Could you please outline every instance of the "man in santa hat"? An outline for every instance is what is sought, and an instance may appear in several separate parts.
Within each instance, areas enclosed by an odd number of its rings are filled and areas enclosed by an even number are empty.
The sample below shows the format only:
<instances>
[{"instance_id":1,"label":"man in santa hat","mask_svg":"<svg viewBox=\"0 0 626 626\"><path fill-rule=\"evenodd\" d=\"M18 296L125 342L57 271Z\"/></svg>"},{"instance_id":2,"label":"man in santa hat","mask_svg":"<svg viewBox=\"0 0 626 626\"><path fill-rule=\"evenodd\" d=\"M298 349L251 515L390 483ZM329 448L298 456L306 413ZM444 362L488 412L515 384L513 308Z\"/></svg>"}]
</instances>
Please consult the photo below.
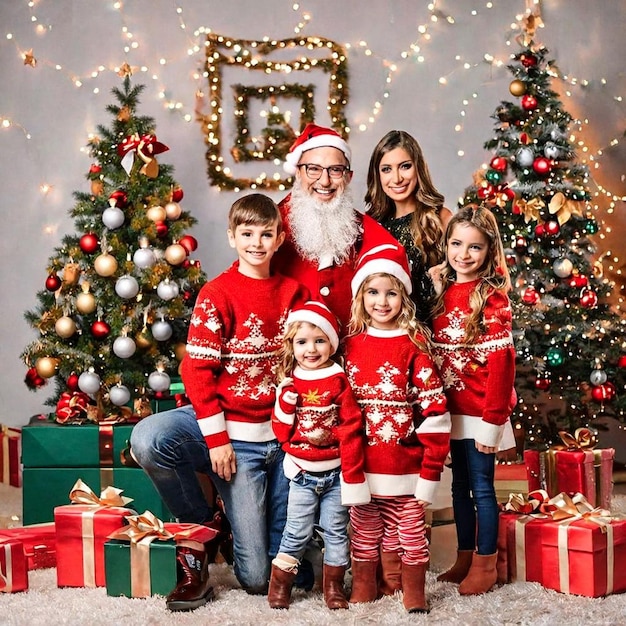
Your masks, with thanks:
<instances>
[{"instance_id":1,"label":"man in santa hat","mask_svg":"<svg viewBox=\"0 0 626 626\"><path fill-rule=\"evenodd\" d=\"M309 123L292 146L284 164L285 172L296 176L291 193L279 204L286 236L285 241L273 258L273 267L282 274L295 278L310 290L312 298L324 302L341 322L341 335L346 333L350 315L351 295L350 284L355 271L357 257L364 251L386 243L399 244L378 222L356 210L349 186L353 173L351 169L351 151L345 140L334 130Z\"/></svg>"}]
</instances>

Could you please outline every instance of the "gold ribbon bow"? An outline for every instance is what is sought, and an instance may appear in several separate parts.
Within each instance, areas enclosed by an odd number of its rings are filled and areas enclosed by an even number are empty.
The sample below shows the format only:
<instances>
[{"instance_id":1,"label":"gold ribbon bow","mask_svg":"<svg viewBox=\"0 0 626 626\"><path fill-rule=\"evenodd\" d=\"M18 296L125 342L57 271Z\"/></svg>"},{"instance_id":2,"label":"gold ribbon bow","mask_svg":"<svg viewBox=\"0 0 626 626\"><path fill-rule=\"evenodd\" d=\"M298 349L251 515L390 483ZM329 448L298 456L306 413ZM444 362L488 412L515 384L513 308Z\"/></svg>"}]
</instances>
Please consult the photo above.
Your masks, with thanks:
<instances>
[{"instance_id":1,"label":"gold ribbon bow","mask_svg":"<svg viewBox=\"0 0 626 626\"><path fill-rule=\"evenodd\" d=\"M97 506L112 507L124 507L134 499L121 495L123 490L115 488L110 486L101 491L100 498L93 492L89 486L80 479L78 479L69 494L70 500L73 504L81 504Z\"/></svg>"},{"instance_id":2,"label":"gold ribbon bow","mask_svg":"<svg viewBox=\"0 0 626 626\"><path fill-rule=\"evenodd\" d=\"M558 522L584 520L594 523L602 527L605 533L605 527L614 519L609 511L600 507L594 508L581 493L577 493L571 496L563 492L548 501L556 508L550 513L553 520Z\"/></svg>"},{"instance_id":3,"label":"gold ribbon bow","mask_svg":"<svg viewBox=\"0 0 626 626\"><path fill-rule=\"evenodd\" d=\"M562 192L557 192L552 198L549 203L548 206L549 213L553 215L555 214L560 225L564 224L570 219L573 214L583 218L583 203L579 201L574 201L566 198Z\"/></svg>"},{"instance_id":4,"label":"gold ribbon bow","mask_svg":"<svg viewBox=\"0 0 626 626\"><path fill-rule=\"evenodd\" d=\"M163 522L151 512L147 510L143 514L130 516L126 517L127 525L119 529L110 535L109 538L116 539L128 540L132 543L137 543L146 537L154 537L161 540L173 539L175 535L166 529Z\"/></svg>"},{"instance_id":5,"label":"gold ribbon bow","mask_svg":"<svg viewBox=\"0 0 626 626\"><path fill-rule=\"evenodd\" d=\"M516 201L516 205L520 212L520 213L524 215L525 222L528 223L531 221L538 221L540 217L540 210L546 206L540 198L534 198L528 201L521 198Z\"/></svg>"},{"instance_id":6,"label":"gold ribbon bow","mask_svg":"<svg viewBox=\"0 0 626 626\"><path fill-rule=\"evenodd\" d=\"M543 516L550 513L554 509L554 505L551 505L548 493L542 489L538 489L529 493L527 497L520 493L517 494L513 493L509 494L508 500L504 507L504 511L514 512L526 515L535 514L533 515Z\"/></svg>"},{"instance_id":7,"label":"gold ribbon bow","mask_svg":"<svg viewBox=\"0 0 626 626\"><path fill-rule=\"evenodd\" d=\"M591 450L598 444L596 436L590 429L583 427L576 429L573 435L565 431L559 431L559 436L568 450Z\"/></svg>"}]
</instances>

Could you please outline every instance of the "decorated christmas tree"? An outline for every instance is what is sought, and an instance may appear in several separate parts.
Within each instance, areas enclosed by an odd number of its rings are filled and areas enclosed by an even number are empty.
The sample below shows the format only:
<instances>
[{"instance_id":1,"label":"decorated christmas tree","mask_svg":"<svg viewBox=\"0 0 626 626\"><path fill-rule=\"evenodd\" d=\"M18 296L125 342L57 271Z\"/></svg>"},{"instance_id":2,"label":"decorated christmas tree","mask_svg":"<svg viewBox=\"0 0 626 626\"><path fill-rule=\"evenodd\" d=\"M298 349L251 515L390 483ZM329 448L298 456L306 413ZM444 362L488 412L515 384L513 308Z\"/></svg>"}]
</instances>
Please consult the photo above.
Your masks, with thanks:
<instances>
[{"instance_id":1,"label":"decorated christmas tree","mask_svg":"<svg viewBox=\"0 0 626 626\"><path fill-rule=\"evenodd\" d=\"M512 418L525 431L528 445L536 447L557 442L560 429L573 433L578 427L593 426L593 419L606 413L623 420L626 403L626 320L606 302L615 285L603 276L603 267L592 238L602 226L590 201L592 181L587 166L578 160L570 129L574 122L550 84L558 72L545 47L533 41L534 30L527 20L519 49L508 66L513 78L508 89L515 100L501 102L495 111L494 136L484 145L493 155L488 165L477 172L473 185L465 190L462 204L481 203L491 207L498 219L511 273L514 338L518 357L516 385L519 401Z\"/></svg>"},{"instance_id":2,"label":"decorated christmas tree","mask_svg":"<svg viewBox=\"0 0 626 626\"><path fill-rule=\"evenodd\" d=\"M93 162L86 176L86 190L74 192L75 203L70 212L75 221L77 234L67 234L49 259L44 287L37 295L39 306L24 316L39 335L21 354L28 369L24 382L33 390L43 386L51 379L56 383L55 392L46 402L56 408L55 417L60 422L101 421L141 417L150 412L150 401L168 396L184 352L189 320L198 291L205 279L199 263L190 257L198 242L188 232L196 221L180 204L184 193L172 177L173 167L156 161L169 147L157 140L154 120L136 113L143 85L131 85L130 70L124 76L123 87L111 90L118 102L106 107L113 118L111 127L97 126L98 134L88 144Z\"/></svg>"}]
</instances>

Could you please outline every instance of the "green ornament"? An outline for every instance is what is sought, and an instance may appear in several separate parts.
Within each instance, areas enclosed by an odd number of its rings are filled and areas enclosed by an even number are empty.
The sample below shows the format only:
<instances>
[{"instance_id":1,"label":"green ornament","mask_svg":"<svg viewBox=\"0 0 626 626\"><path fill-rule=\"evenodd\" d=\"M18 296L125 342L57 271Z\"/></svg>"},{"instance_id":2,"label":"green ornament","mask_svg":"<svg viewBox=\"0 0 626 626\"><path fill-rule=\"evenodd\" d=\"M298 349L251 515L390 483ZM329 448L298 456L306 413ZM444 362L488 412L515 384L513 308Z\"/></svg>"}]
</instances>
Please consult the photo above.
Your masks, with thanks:
<instances>
[{"instance_id":1,"label":"green ornament","mask_svg":"<svg viewBox=\"0 0 626 626\"><path fill-rule=\"evenodd\" d=\"M584 226L584 231L588 234L592 235L597 233L599 229L599 225L595 219L587 219Z\"/></svg>"},{"instance_id":2,"label":"green ornament","mask_svg":"<svg viewBox=\"0 0 626 626\"><path fill-rule=\"evenodd\" d=\"M547 350L546 355L546 360L548 364L552 367L557 367L563 364L565 359L563 350L558 347L552 347Z\"/></svg>"},{"instance_id":3,"label":"green ornament","mask_svg":"<svg viewBox=\"0 0 626 626\"><path fill-rule=\"evenodd\" d=\"M485 177L489 182L493 184L497 184L501 181L502 177L502 173L495 170L490 169L486 171Z\"/></svg>"}]
</instances>

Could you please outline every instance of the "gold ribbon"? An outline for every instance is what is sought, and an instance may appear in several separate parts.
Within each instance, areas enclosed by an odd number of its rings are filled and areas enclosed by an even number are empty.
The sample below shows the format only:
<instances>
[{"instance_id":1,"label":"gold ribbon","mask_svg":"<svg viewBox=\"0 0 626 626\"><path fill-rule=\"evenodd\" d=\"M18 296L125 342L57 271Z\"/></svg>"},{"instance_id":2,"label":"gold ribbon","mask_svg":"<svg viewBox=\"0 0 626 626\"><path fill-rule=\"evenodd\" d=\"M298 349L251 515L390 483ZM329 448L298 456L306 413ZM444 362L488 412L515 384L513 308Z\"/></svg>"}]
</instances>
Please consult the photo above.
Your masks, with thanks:
<instances>
[{"instance_id":1,"label":"gold ribbon","mask_svg":"<svg viewBox=\"0 0 626 626\"><path fill-rule=\"evenodd\" d=\"M570 219L572 215L583 216L583 211L582 209L583 203L579 201L574 201L566 198L562 192L557 192L549 202L548 207L550 214L555 214L560 225L564 224Z\"/></svg>"},{"instance_id":2,"label":"gold ribbon","mask_svg":"<svg viewBox=\"0 0 626 626\"><path fill-rule=\"evenodd\" d=\"M576 429L573 435L565 431L559 431L559 435L567 450L581 450L581 451L593 449L598 443L595 434L588 428L583 427Z\"/></svg>"},{"instance_id":3,"label":"gold ribbon","mask_svg":"<svg viewBox=\"0 0 626 626\"><path fill-rule=\"evenodd\" d=\"M151 535L144 537L135 543L131 541L130 548L131 591L131 597L151 597L150 552L150 544L158 537Z\"/></svg>"},{"instance_id":4,"label":"gold ribbon","mask_svg":"<svg viewBox=\"0 0 626 626\"><path fill-rule=\"evenodd\" d=\"M550 513L553 521L571 523L575 521L583 520L594 523L600 526L604 534L614 518L608 510L597 507L594 508L581 493L577 493L570 497L567 493L562 492L548 501L555 507Z\"/></svg>"},{"instance_id":5,"label":"gold ribbon","mask_svg":"<svg viewBox=\"0 0 626 626\"><path fill-rule=\"evenodd\" d=\"M548 514L551 509L549 502L549 495L543 488L529 493L527 497L520 493L517 494L513 493L509 494L508 500L504 507L504 511L519 513L525 515L535 514L536 517L543 517Z\"/></svg>"},{"instance_id":6,"label":"gold ribbon","mask_svg":"<svg viewBox=\"0 0 626 626\"><path fill-rule=\"evenodd\" d=\"M125 517L128 524L113 532L108 538L115 539L129 540L132 543L138 543L144 538L150 536L162 540L175 539L175 535L166 529L164 523L150 511L146 510L143 514Z\"/></svg>"},{"instance_id":7,"label":"gold ribbon","mask_svg":"<svg viewBox=\"0 0 626 626\"><path fill-rule=\"evenodd\" d=\"M79 478L72 488L69 495L70 501L74 504L83 504L104 507L124 507L134 499L121 495L123 490L109 486L102 490L99 498L89 487Z\"/></svg>"},{"instance_id":8,"label":"gold ribbon","mask_svg":"<svg viewBox=\"0 0 626 626\"><path fill-rule=\"evenodd\" d=\"M525 222L528 223L531 221L538 221L540 217L540 210L546 206L540 198L534 198L528 201L522 198L521 198L516 201L516 205L524 217Z\"/></svg>"}]
</instances>

